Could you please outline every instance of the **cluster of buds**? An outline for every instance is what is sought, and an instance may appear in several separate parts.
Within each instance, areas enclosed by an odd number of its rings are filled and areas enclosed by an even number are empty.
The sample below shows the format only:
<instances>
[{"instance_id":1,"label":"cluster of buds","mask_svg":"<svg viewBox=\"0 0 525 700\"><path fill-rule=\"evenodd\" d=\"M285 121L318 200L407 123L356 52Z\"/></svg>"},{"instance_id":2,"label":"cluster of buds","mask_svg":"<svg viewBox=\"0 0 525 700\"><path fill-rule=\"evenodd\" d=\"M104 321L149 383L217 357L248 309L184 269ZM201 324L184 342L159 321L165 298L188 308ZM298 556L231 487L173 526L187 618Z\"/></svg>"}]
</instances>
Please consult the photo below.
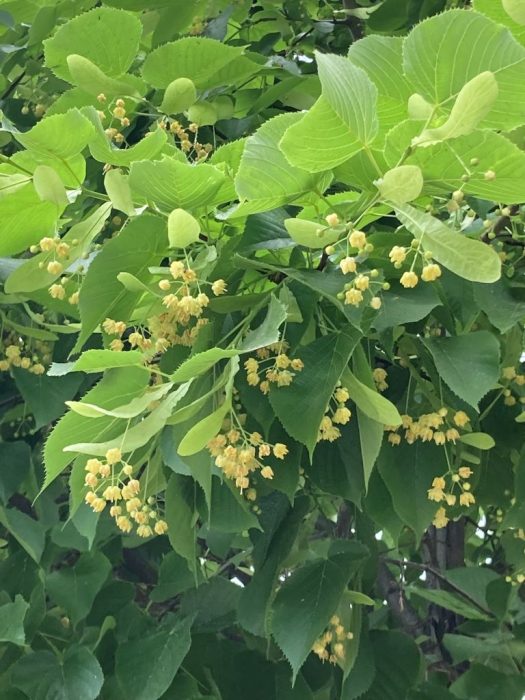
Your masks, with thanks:
<instances>
[{"instance_id":1,"label":"cluster of buds","mask_svg":"<svg viewBox=\"0 0 525 700\"><path fill-rule=\"evenodd\" d=\"M421 245L419 240L414 239L409 249L402 246L393 246L389 253L390 260L396 269L400 269L409 255L413 254L414 258L410 270L404 272L400 279L400 284L406 288L413 288L419 283L419 278L414 269L418 257L422 257L423 265L420 275L423 282L432 282L438 279L442 273L441 267L437 263L433 262L433 257L431 251L421 252Z\"/></svg>"},{"instance_id":2,"label":"cluster of buds","mask_svg":"<svg viewBox=\"0 0 525 700\"><path fill-rule=\"evenodd\" d=\"M85 496L85 501L95 512L100 513L109 505L109 512L119 530L125 533L130 533L136 527L136 534L140 537L147 538L154 534L161 535L167 531L168 527L166 522L159 517L159 512L156 507L156 499L152 496L145 501L140 495L140 482L133 477L133 467L122 459L122 454L120 448L110 448L106 453L104 461L94 458L88 460L85 467L85 484L88 490Z\"/></svg>"},{"instance_id":3,"label":"cluster of buds","mask_svg":"<svg viewBox=\"0 0 525 700\"><path fill-rule=\"evenodd\" d=\"M377 291L385 286L380 282L372 281L379 276L378 270L374 269L365 274L361 273L355 274L357 270L357 263L354 257L348 256L340 261L339 266L344 275L350 274L354 274L354 278L349 282L344 285L344 291L338 294L338 298L346 304L358 306L368 297L370 307L376 310L380 309L382 303L380 297L373 291L375 286Z\"/></svg>"},{"instance_id":4,"label":"cluster of buds","mask_svg":"<svg viewBox=\"0 0 525 700\"><path fill-rule=\"evenodd\" d=\"M212 151L213 147L211 143L202 144L197 141L198 125L194 123L190 123L187 130L177 121L173 120L169 125L169 131L179 139L179 145L182 151L186 153L194 152L197 159L201 161L206 159ZM161 128L166 128L166 122L160 122Z\"/></svg>"},{"instance_id":5,"label":"cluster of buds","mask_svg":"<svg viewBox=\"0 0 525 700\"><path fill-rule=\"evenodd\" d=\"M387 378L387 373L385 369L381 367L378 367L373 370L373 378L377 389L380 392L386 391L388 387Z\"/></svg>"},{"instance_id":6,"label":"cluster of buds","mask_svg":"<svg viewBox=\"0 0 525 700\"><path fill-rule=\"evenodd\" d=\"M408 444L412 444L418 440L425 442L433 442L437 445L443 445L448 442L455 443L461 437L457 428L464 428L469 422L469 416L463 411L456 411L451 422L447 421L448 409L443 406L439 411L421 415L417 420L406 414L401 416L402 422L401 426L404 431L404 436ZM385 431L389 432L388 441L395 446L400 444L402 439L399 426L385 426Z\"/></svg>"},{"instance_id":7,"label":"cluster of buds","mask_svg":"<svg viewBox=\"0 0 525 700\"><path fill-rule=\"evenodd\" d=\"M72 305L78 305L79 301L79 290L77 289L68 295L66 288L66 286L71 279L63 275L60 279L59 283L55 283L51 285L48 289L49 294L53 299L63 300L67 297L68 303Z\"/></svg>"},{"instance_id":8,"label":"cluster of buds","mask_svg":"<svg viewBox=\"0 0 525 700\"><path fill-rule=\"evenodd\" d=\"M317 441L326 441L333 442L341 436L340 429L336 426L347 424L351 418L351 412L345 404L349 401L350 397L348 390L342 386L338 386L333 393L324 416L320 424Z\"/></svg>"},{"instance_id":9,"label":"cluster of buds","mask_svg":"<svg viewBox=\"0 0 525 700\"><path fill-rule=\"evenodd\" d=\"M525 385L525 375L517 373L516 369L510 366L502 369L501 375L502 379L506 386L503 391L504 403L507 406L515 406L518 402L525 405L525 398L522 394L522 389Z\"/></svg>"},{"instance_id":10,"label":"cluster of buds","mask_svg":"<svg viewBox=\"0 0 525 700\"><path fill-rule=\"evenodd\" d=\"M242 421L237 420L237 427L231 427L231 421L225 421L225 432L221 432L208 442L207 447L211 454L215 459L216 466L222 471L226 478L231 479L242 492L248 489L247 498L252 501L255 497L255 491L249 488L250 484L250 475L257 471L263 479L272 479L274 475L272 468L264 464L263 459L272 456L282 461L288 453L288 447L282 443L273 444L266 442L258 432L247 433L242 426Z\"/></svg>"},{"instance_id":11,"label":"cluster of buds","mask_svg":"<svg viewBox=\"0 0 525 700\"><path fill-rule=\"evenodd\" d=\"M122 98L118 98L115 102L113 107L109 107L109 115L112 122L115 119L119 121L121 129L130 126L130 121L127 115L125 102ZM118 144L122 144L125 140L125 136L121 132L121 131L113 126L111 126L105 129L105 132L109 139ZM104 93L100 93L97 97L98 102L103 106L108 101ZM105 120L107 115L103 110L99 110L98 112L101 122Z\"/></svg>"},{"instance_id":12,"label":"cluster of buds","mask_svg":"<svg viewBox=\"0 0 525 700\"><path fill-rule=\"evenodd\" d=\"M330 620L328 627L324 633L315 641L312 647L312 651L323 661L327 661L332 664L336 664L339 661L343 661L345 657L345 643L353 639L353 633L347 632L336 614Z\"/></svg>"},{"instance_id":13,"label":"cluster of buds","mask_svg":"<svg viewBox=\"0 0 525 700\"><path fill-rule=\"evenodd\" d=\"M24 369L36 375L41 375L45 373L45 365L51 363L52 352L51 347L48 343L38 340L34 340L31 345L26 346L24 343L14 336L9 335L4 339L3 346L3 357L0 361L0 371L4 372L8 371L12 368L17 368Z\"/></svg>"},{"instance_id":14,"label":"cluster of buds","mask_svg":"<svg viewBox=\"0 0 525 700\"><path fill-rule=\"evenodd\" d=\"M468 480L472 475L472 470L466 466L462 466L455 472L447 473L443 476L433 478L432 487L427 490L427 496L429 500L439 503L443 503L437 511L433 521L434 526L438 528L442 528L446 526L449 521L447 514L447 507L452 508L459 502L460 506L468 508L475 503L475 498L471 491L471 485ZM447 487L447 481L450 482Z\"/></svg>"},{"instance_id":15,"label":"cluster of buds","mask_svg":"<svg viewBox=\"0 0 525 700\"><path fill-rule=\"evenodd\" d=\"M245 361L244 366L246 373L247 381L250 386L258 386L263 394L268 394L271 383L278 387L289 386L298 372L302 371L304 365L302 361L298 358L291 359L287 354L288 346L285 340L256 350L257 359L252 356ZM265 377L261 381L261 373Z\"/></svg>"}]
</instances>

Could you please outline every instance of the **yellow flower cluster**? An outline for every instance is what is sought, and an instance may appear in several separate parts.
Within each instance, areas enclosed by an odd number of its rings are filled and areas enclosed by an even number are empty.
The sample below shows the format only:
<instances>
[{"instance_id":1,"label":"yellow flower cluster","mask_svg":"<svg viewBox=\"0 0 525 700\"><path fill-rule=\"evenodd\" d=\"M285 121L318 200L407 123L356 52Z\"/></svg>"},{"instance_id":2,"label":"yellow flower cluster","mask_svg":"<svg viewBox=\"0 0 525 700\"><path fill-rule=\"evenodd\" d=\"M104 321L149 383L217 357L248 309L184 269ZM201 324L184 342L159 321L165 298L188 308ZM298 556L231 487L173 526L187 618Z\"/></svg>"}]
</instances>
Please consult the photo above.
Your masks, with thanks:
<instances>
[{"instance_id":1,"label":"yellow flower cluster","mask_svg":"<svg viewBox=\"0 0 525 700\"><path fill-rule=\"evenodd\" d=\"M271 383L278 387L289 386L298 372L302 371L304 364L299 358L292 359L287 355L288 346L285 340L259 349L256 352L257 358L251 357L245 361L244 365L247 381L250 386L258 386L264 395L269 393ZM261 372L265 378L261 380ZM271 366L261 367L268 364Z\"/></svg>"},{"instance_id":2,"label":"yellow flower cluster","mask_svg":"<svg viewBox=\"0 0 525 700\"><path fill-rule=\"evenodd\" d=\"M197 140L198 125L193 123L190 124L187 130L177 121L175 120L169 123L169 131L178 138L180 147L183 152L188 153L194 150L197 159L201 161L206 159L213 150L213 145L209 143L203 144L199 143ZM166 128L166 122L161 122L161 128ZM190 134L195 134L192 141Z\"/></svg>"},{"instance_id":3,"label":"yellow flower cluster","mask_svg":"<svg viewBox=\"0 0 525 700\"><path fill-rule=\"evenodd\" d=\"M124 533L130 533L135 526L138 537L146 538L155 534L160 535L164 534L168 528L167 523L159 517L159 512L156 507L156 499L152 496L145 501L140 495L140 482L133 477L133 467L122 459L122 454L120 448L110 448L106 453L104 461L94 458L88 460L85 467L85 485L89 488L85 496L85 502L96 512L102 512L109 504L109 512L117 527Z\"/></svg>"},{"instance_id":4,"label":"yellow flower cluster","mask_svg":"<svg viewBox=\"0 0 525 700\"><path fill-rule=\"evenodd\" d=\"M385 369L381 367L373 369L373 378L377 389L381 392L385 391L388 387L387 378L387 373Z\"/></svg>"},{"instance_id":5,"label":"yellow flower cluster","mask_svg":"<svg viewBox=\"0 0 525 700\"><path fill-rule=\"evenodd\" d=\"M102 122L109 116L111 120L115 119L119 121L121 129L130 126L130 121L127 115L125 99L119 98L114 101L114 107L110 108L107 116L104 111L100 110L97 112ZM106 136L117 144L121 144L125 141L125 137L123 133L113 126L111 126L105 129ZM97 100L102 104L106 104L106 96L102 93L98 95Z\"/></svg>"},{"instance_id":6,"label":"yellow flower cluster","mask_svg":"<svg viewBox=\"0 0 525 700\"><path fill-rule=\"evenodd\" d=\"M414 253L414 260L411 269L403 273L400 279L400 284L406 288L414 288L419 283L419 278L413 268L419 254L423 261L423 267L421 273L421 279L425 282L432 282L438 279L442 275L442 271L440 266L432 261L432 254L428 252L421 254L419 241L414 240L412 246L408 248L401 246L393 246L389 253L389 259L396 269L400 269L410 253Z\"/></svg>"},{"instance_id":7,"label":"yellow flower cluster","mask_svg":"<svg viewBox=\"0 0 525 700\"><path fill-rule=\"evenodd\" d=\"M288 447L282 443L273 444L266 442L258 432L248 433L242 428L241 421L237 421L237 427L232 427L226 432L221 432L208 442L207 447L211 454L215 459L216 466L222 471L226 478L233 480L241 492L250 488L250 475L257 471L266 479L272 479L274 475L272 468L261 461L272 455L278 459L283 460L288 453ZM248 500L253 500L255 493L247 493Z\"/></svg>"},{"instance_id":8,"label":"yellow flower cluster","mask_svg":"<svg viewBox=\"0 0 525 700\"><path fill-rule=\"evenodd\" d=\"M6 338L7 344L4 345L4 356L0 361L0 371L4 372L9 371L12 367L24 369L36 375L41 375L45 373L45 365L51 361L51 350L48 344L39 340L33 342L33 347L26 347L13 337L9 336Z\"/></svg>"},{"instance_id":9,"label":"yellow flower cluster","mask_svg":"<svg viewBox=\"0 0 525 700\"><path fill-rule=\"evenodd\" d=\"M338 386L335 390L331 398L324 416L320 424L317 442L326 441L333 442L341 436L340 429L336 426L347 424L351 418L351 411L345 405L350 399L348 390L342 386Z\"/></svg>"},{"instance_id":10,"label":"yellow flower cluster","mask_svg":"<svg viewBox=\"0 0 525 700\"><path fill-rule=\"evenodd\" d=\"M66 292L65 285L69 282L69 278L64 276L60 279L60 283L56 283L51 285L48 289L50 296L55 299L62 300L66 299ZM78 305L79 301L79 291L77 290L70 294L67 300L72 305Z\"/></svg>"},{"instance_id":11,"label":"yellow flower cluster","mask_svg":"<svg viewBox=\"0 0 525 700\"><path fill-rule=\"evenodd\" d=\"M459 491L459 506L468 507L475 503L475 498L471 491L471 485L468 480L472 475L472 470L466 466L462 466L455 472L448 473L443 476L433 478L432 485L427 491L427 496L429 500L439 503L444 502L445 504L438 509L434 518L433 523L437 528L445 527L449 521L447 513L446 507L454 507L458 502L458 495L453 491ZM447 482L449 479L450 483L447 490Z\"/></svg>"},{"instance_id":12,"label":"yellow flower cluster","mask_svg":"<svg viewBox=\"0 0 525 700\"><path fill-rule=\"evenodd\" d=\"M425 442L434 441L436 445L443 445L448 442L455 443L461 437L457 427L465 427L469 422L468 415L463 411L455 411L452 421L447 422L448 409L442 407L439 411L421 415L417 420L406 414L401 416L402 420L401 428L405 431L404 436L408 444L412 444L418 440ZM395 446L400 444L402 438L399 426L385 426L385 431L389 432L388 441Z\"/></svg>"},{"instance_id":13,"label":"yellow flower cluster","mask_svg":"<svg viewBox=\"0 0 525 700\"><path fill-rule=\"evenodd\" d=\"M378 310L381 306L381 298L372 291L374 286L382 287L382 283L378 282L372 282L371 280L379 275L378 270L372 270L367 274L357 273L351 282L344 285L344 292L339 293L337 297L344 301L344 304L358 306L363 302L366 296L370 297L369 303L372 309ZM339 264L340 268L345 275L356 271L356 264L354 258L346 257Z\"/></svg>"},{"instance_id":14,"label":"yellow flower cluster","mask_svg":"<svg viewBox=\"0 0 525 700\"><path fill-rule=\"evenodd\" d=\"M502 368L501 375L507 386L503 391L504 404L509 407L514 406L519 402L525 405L525 398L522 394L521 387L525 386L525 375L517 373L516 369L511 366Z\"/></svg>"},{"instance_id":15,"label":"yellow flower cluster","mask_svg":"<svg viewBox=\"0 0 525 700\"><path fill-rule=\"evenodd\" d=\"M313 643L312 650L323 662L327 661L332 664L334 664L345 659L345 642L349 641L353 639L353 633L347 632L336 614L330 620L328 627L324 633Z\"/></svg>"}]
</instances>

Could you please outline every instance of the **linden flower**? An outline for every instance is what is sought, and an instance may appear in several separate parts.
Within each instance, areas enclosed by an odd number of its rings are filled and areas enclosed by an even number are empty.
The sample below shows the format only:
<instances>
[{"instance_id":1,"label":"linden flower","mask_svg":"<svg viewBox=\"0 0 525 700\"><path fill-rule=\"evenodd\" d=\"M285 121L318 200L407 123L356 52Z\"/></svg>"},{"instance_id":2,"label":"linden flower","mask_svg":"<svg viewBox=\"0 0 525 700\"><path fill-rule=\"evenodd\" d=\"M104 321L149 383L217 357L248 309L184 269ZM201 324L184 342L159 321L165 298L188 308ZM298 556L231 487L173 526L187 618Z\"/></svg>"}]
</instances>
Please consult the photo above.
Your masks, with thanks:
<instances>
[{"instance_id":1,"label":"linden flower","mask_svg":"<svg viewBox=\"0 0 525 700\"><path fill-rule=\"evenodd\" d=\"M399 246L395 246L390 250L389 255L390 261L393 263L401 264L405 261L407 254L406 248Z\"/></svg>"},{"instance_id":2,"label":"linden flower","mask_svg":"<svg viewBox=\"0 0 525 700\"><path fill-rule=\"evenodd\" d=\"M77 305L79 302L79 291L77 291L70 295L70 297L68 299L68 303L72 305Z\"/></svg>"},{"instance_id":3,"label":"linden flower","mask_svg":"<svg viewBox=\"0 0 525 700\"><path fill-rule=\"evenodd\" d=\"M117 448L110 448L105 455L106 460L110 465L121 461L122 457L121 449Z\"/></svg>"},{"instance_id":4,"label":"linden flower","mask_svg":"<svg viewBox=\"0 0 525 700\"><path fill-rule=\"evenodd\" d=\"M334 212L329 214L324 218L326 222L329 226L333 227L337 226L340 222L338 215Z\"/></svg>"},{"instance_id":5,"label":"linden flower","mask_svg":"<svg viewBox=\"0 0 525 700\"><path fill-rule=\"evenodd\" d=\"M459 499L460 505L467 507L475 503L475 498L472 493L468 492L462 492L464 493L460 494Z\"/></svg>"},{"instance_id":6,"label":"linden flower","mask_svg":"<svg viewBox=\"0 0 525 700\"><path fill-rule=\"evenodd\" d=\"M356 263L355 258L348 256L340 260L339 266L343 274L355 273L357 267Z\"/></svg>"},{"instance_id":7,"label":"linden flower","mask_svg":"<svg viewBox=\"0 0 525 700\"><path fill-rule=\"evenodd\" d=\"M117 339L112 340L110 344L110 348L112 351L119 352L123 350L124 346L124 344L122 340L117 338Z\"/></svg>"},{"instance_id":8,"label":"linden flower","mask_svg":"<svg viewBox=\"0 0 525 700\"><path fill-rule=\"evenodd\" d=\"M163 520L158 520L155 524L154 529L155 533L159 535L161 535L167 532L168 528L168 527L167 523Z\"/></svg>"},{"instance_id":9,"label":"linden flower","mask_svg":"<svg viewBox=\"0 0 525 700\"><path fill-rule=\"evenodd\" d=\"M514 367L507 367L503 368L501 374L503 379L512 380L516 377L516 371Z\"/></svg>"},{"instance_id":10,"label":"linden flower","mask_svg":"<svg viewBox=\"0 0 525 700\"><path fill-rule=\"evenodd\" d=\"M351 417L351 412L348 408L344 407L339 407L335 412L332 418L333 423L344 425L350 421Z\"/></svg>"},{"instance_id":11,"label":"linden flower","mask_svg":"<svg viewBox=\"0 0 525 700\"><path fill-rule=\"evenodd\" d=\"M159 281L158 286L162 291L168 291L170 288L170 281L166 279L163 279Z\"/></svg>"},{"instance_id":12,"label":"linden flower","mask_svg":"<svg viewBox=\"0 0 525 700\"><path fill-rule=\"evenodd\" d=\"M65 290L63 286L59 284L54 284L49 287L48 291L51 297L55 299L63 300L65 297Z\"/></svg>"},{"instance_id":13,"label":"linden flower","mask_svg":"<svg viewBox=\"0 0 525 700\"><path fill-rule=\"evenodd\" d=\"M454 416L453 419L454 423L459 427L463 427L469 423L469 418L467 414L463 411L457 411Z\"/></svg>"},{"instance_id":14,"label":"linden flower","mask_svg":"<svg viewBox=\"0 0 525 700\"><path fill-rule=\"evenodd\" d=\"M473 473L471 469L469 467L463 466L465 467L461 467L457 470L461 478L466 479L470 477Z\"/></svg>"},{"instance_id":15,"label":"linden flower","mask_svg":"<svg viewBox=\"0 0 525 700\"><path fill-rule=\"evenodd\" d=\"M357 306L363 301L363 295L361 291L357 289L349 289L345 294L345 303Z\"/></svg>"},{"instance_id":16,"label":"linden flower","mask_svg":"<svg viewBox=\"0 0 525 700\"><path fill-rule=\"evenodd\" d=\"M85 470L95 475L99 473L100 469L102 466L102 462L99 460L95 458L90 458L92 459L88 459L85 466Z\"/></svg>"},{"instance_id":17,"label":"linden flower","mask_svg":"<svg viewBox=\"0 0 525 700\"><path fill-rule=\"evenodd\" d=\"M45 367L40 363L35 363L30 369L31 372L37 375L42 375L45 371Z\"/></svg>"},{"instance_id":18,"label":"linden flower","mask_svg":"<svg viewBox=\"0 0 525 700\"><path fill-rule=\"evenodd\" d=\"M406 288L413 288L417 285L418 281L418 277L416 273L412 271L407 271L401 276L400 281L401 285Z\"/></svg>"},{"instance_id":19,"label":"linden flower","mask_svg":"<svg viewBox=\"0 0 525 700\"><path fill-rule=\"evenodd\" d=\"M390 433L388 437L388 442L395 446L399 445L401 442L401 437L399 434L395 433Z\"/></svg>"},{"instance_id":20,"label":"linden flower","mask_svg":"<svg viewBox=\"0 0 525 700\"><path fill-rule=\"evenodd\" d=\"M281 443L276 443L273 447L273 453L276 458L280 459L284 459L284 458L288 453L288 449L286 445Z\"/></svg>"},{"instance_id":21,"label":"linden flower","mask_svg":"<svg viewBox=\"0 0 525 700\"><path fill-rule=\"evenodd\" d=\"M225 293L227 289L227 285L225 281L223 279L219 279L215 281L211 284L211 289L214 295L217 296L221 295Z\"/></svg>"},{"instance_id":22,"label":"linden flower","mask_svg":"<svg viewBox=\"0 0 525 700\"><path fill-rule=\"evenodd\" d=\"M425 282L430 282L434 281L441 276L442 272L440 266L434 263L432 263L423 267L421 274L421 279Z\"/></svg>"},{"instance_id":23,"label":"linden flower","mask_svg":"<svg viewBox=\"0 0 525 700\"><path fill-rule=\"evenodd\" d=\"M370 303L370 307L375 310L379 310L381 308L382 302L380 297L376 296L375 296L371 299Z\"/></svg>"},{"instance_id":24,"label":"linden flower","mask_svg":"<svg viewBox=\"0 0 525 700\"><path fill-rule=\"evenodd\" d=\"M55 260L48 263L47 268L47 270L50 274L55 275L59 275L63 270L63 266L60 262Z\"/></svg>"},{"instance_id":25,"label":"linden flower","mask_svg":"<svg viewBox=\"0 0 525 700\"><path fill-rule=\"evenodd\" d=\"M170 266L170 272L173 278L176 279L180 278L183 274L185 269L184 264L180 261L173 261Z\"/></svg>"},{"instance_id":26,"label":"linden flower","mask_svg":"<svg viewBox=\"0 0 525 700\"><path fill-rule=\"evenodd\" d=\"M273 479L274 473L270 466L264 466L261 470L261 476L266 479Z\"/></svg>"},{"instance_id":27,"label":"linden flower","mask_svg":"<svg viewBox=\"0 0 525 700\"><path fill-rule=\"evenodd\" d=\"M369 287L369 282L370 280L368 276L364 275L358 275L355 280L354 284L357 290L363 291L367 290Z\"/></svg>"},{"instance_id":28,"label":"linden flower","mask_svg":"<svg viewBox=\"0 0 525 700\"><path fill-rule=\"evenodd\" d=\"M50 237L43 237L39 242L40 249L44 252L47 252L52 251L56 244L56 240Z\"/></svg>"},{"instance_id":29,"label":"linden flower","mask_svg":"<svg viewBox=\"0 0 525 700\"><path fill-rule=\"evenodd\" d=\"M433 522L433 524L437 529L444 528L448 524L449 520L446 514L445 508L441 507L436 512Z\"/></svg>"},{"instance_id":30,"label":"linden flower","mask_svg":"<svg viewBox=\"0 0 525 700\"><path fill-rule=\"evenodd\" d=\"M348 240L351 246L355 248L360 249L364 248L366 244L366 235L363 231L355 230L348 235Z\"/></svg>"}]
</instances>

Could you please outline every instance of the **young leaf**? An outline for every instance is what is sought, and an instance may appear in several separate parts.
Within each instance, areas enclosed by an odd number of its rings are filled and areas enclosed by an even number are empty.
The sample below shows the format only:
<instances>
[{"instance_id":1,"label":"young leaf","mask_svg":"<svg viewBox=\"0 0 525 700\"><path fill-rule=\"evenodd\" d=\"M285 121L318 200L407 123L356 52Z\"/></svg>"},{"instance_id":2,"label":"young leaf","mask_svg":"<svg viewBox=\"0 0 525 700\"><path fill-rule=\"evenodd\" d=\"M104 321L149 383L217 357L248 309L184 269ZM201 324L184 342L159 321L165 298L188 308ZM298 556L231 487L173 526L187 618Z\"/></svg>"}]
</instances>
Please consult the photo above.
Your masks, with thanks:
<instances>
[{"instance_id":1,"label":"young leaf","mask_svg":"<svg viewBox=\"0 0 525 700\"><path fill-rule=\"evenodd\" d=\"M192 356L183 362L175 371L171 376L171 381L175 383L187 381L201 375L213 367L218 362L223 359L231 358L239 354L239 350L233 349L212 348Z\"/></svg>"},{"instance_id":2,"label":"young leaf","mask_svg":"<svg viewBox=\"0 0 525 700\"><path fill-rule=\"evenodd\" d=\"M130 188L126 176L118 169L111 169L106 174L104 178L104 186L114 208L124 213L129 216L135 215L135 208L132 200Z\"/></svg>"},{"instance_id":3,"label":"young leaf","mask_svg":"<svg viewBox=\"0 0 525 700\"><path fill-rule=\"evenodd\" d=\"M417 199L421 193L424 185L423 175L419 166L409 165L401 165L390 170L380 179L376 183L382 198L397 203L405 203Z\"/></svg>"},{"instance_id":4,"label":"young leaf","mask_svg":"<svg viewBox=\"0 0 525 700\"><path fill-rule=\"evenodd\" d=\"M291 238L297 243L306 247L316 249L322 248L333 243L342 237L342 232L337 230L332 229L323 224L317 222L296 218L284 219L284 225Z\"/></svg>"},{"instance_id":5,"label":"young leaf","mask_svg":"<svg viewBox=\"0 0 525 700\"><path fill-rule=\"evenodd\" d=\"M57 208L62 209L68 205L67 193L60 177L52 167L45 165L38 165L33 174L33 184L38 195L42 201L47 201L55 204Z\"/></svg>"},{"instance_id":6,"label":"young leaf","mask_svg":"<svg viewBox=\"0 0 525 700\"><path fill-rule=\"evenodd\" d=\"M502 0L502 4L505 11L513 21L520 25L525 25L525 5L522 0Z\"/></svg>"},{"instance_id":7,"label":"young leaf","mask_svg":"<svg viewBox=\"0 0 525 700\"><path fill-rule=\"evenodd\" d=\"M424 249L431 251L434 259L459 276L471 281L488 283L497 281L501 274L501 260L494 249L478 240L473 240L458 232L454 232L438 219L427 213L418 210L407 204L396 205L396 213L399 219L406 227L423 245Z\"/></svg>"},{"instance_id":8,"label":"young leaf","mask_svg":"<svg viewBox=\"0 0 525 700\"><path fill-rule=\"evenodd\" d=\"M199 222L193 216L183 209L178 208L169 213L168 220L168 234L169 244L171 248L184 248L198 241L201 229Z\"/></svg>"},{"instance_id":9,"label":"young leaf","mask_svg":"<svg viewBox=\"0 0 525 700\"><path fill-rule=\"evenodd\" d=\"M344 386L348 389L351 398L362 412L370 418L383 425L401 425L401 417L395 406L387 399L375 390L359 381L351 371L347 369L341 374L341 380Z\"/></svg>"}]
</instances>

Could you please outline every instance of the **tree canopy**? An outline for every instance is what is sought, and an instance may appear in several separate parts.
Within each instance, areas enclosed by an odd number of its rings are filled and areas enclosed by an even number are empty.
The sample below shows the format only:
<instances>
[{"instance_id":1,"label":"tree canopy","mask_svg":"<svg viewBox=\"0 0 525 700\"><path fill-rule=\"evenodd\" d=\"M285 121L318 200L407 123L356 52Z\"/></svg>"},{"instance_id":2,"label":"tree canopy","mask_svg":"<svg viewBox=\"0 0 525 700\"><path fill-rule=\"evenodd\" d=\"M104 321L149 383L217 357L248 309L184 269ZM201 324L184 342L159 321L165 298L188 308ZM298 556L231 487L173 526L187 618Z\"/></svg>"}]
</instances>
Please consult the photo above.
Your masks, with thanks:
<instances>
[{"instance_id":1,"label":"tree canopy","mask_svg":"<svg viewBox=\"0 0 525 700\"><path fill-rule=\"evenodd\" d=\"M522 0L282 0L1 0L0 22L0 696L6 700L483 700L521 700L525 694L525 374L523 334L525 315L525 8Z\"/></svg>"}]
</instances>

